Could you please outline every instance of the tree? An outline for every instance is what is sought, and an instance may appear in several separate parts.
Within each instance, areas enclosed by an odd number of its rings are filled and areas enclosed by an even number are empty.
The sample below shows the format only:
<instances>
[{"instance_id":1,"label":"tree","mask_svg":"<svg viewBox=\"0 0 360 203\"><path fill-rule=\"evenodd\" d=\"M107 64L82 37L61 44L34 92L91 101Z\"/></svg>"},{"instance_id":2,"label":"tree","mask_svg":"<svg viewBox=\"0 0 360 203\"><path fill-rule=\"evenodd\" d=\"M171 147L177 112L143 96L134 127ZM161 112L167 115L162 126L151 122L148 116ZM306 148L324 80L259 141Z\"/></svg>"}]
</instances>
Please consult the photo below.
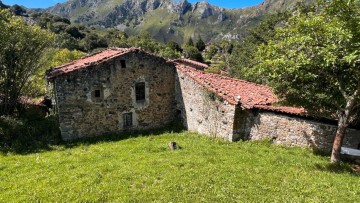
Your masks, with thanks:
<instances>
[{"instance_id":1,"label":"tree","mask_svg":"<svg viewBox=\"0 0 360 203\"><path fill-rule=\"evenodd\" d=\"M60 33L55 36L55 40L54 47L56 48L63 49L76 50L80 50L84 51L84 48L79 45L81 40L73 38L72 36L67 33Z\"/></svg>"},{"instance_id":2,"label":"tree","mask_svg":"<svg viewBox=\"0 0 360 203\"><path fill-rule=\"evenodd\" d=\"M360 53L359 49L360 43L360 4L358 0L323 0L317 7L317 12L304 13L296 12L288 21L284 28L278 29L274 40L269 41L268 45L260 45L256 58L259 64L249 71L248 78L257 77L270 85L279 96L291 104L304 107L315 115L330 116L336 115L338 125L331 155L331 163L340 163L340 152L346 130L349 125L356 116L360 101Z\"/></svg>"},{"instance_id":3,"label":"tree","mask_svg":"<svg viewBox=\"0 0 360 203\"><path fill-rule=\"evenodd\" d=\"M77 25L72 25L68 27L67 27L65 31L73 37L77 39L83 39L85 36L85 34L84 34L80 31L81 29L82 28Z\"/></svg>"},{"instance_id":4,"label":"tree","mask_svg":"<svg viewBox=\"0 0 360 203\"><path fill-rule=\"evenodd\" d=\"M68 26L68 24L61 22L54 22L56 23L52 23L50 27L50 30L56 34L64 33L64 32Z\"/></svg>"},{"instance_id":5,"label":"tree","mask_svg":"<svg viewBox=\"0 0 360 203\"><path fill-rule=\"evenodd\" d=\"M194 60L201 62L203 62L204 61L202 56L198 49L196 47L192 46L185 45L183 52L184 52L185 56L186 57L191 59Z\"/></svg>"},{"instance_id":6,"label":"tree","mask_svg":"<svg viewBox=\"0 0 360 203\"><path fill-rule=\"evenodd\" d=\"M251 68L257 63L255 58L255 54L258 46L262 44L266 44L275 37L275 28L280 24L285 21L290 17L287 11L286 12L278 13L267 16L265 20L255 27L248 30L248 34L246 38L241 42L236 44L232 52L230 59L230 66L232 67L230 71L232 76L239 78L243 77L244 71L246 72L246 69Z\"/></svg>"},{"instance_id":7,"label":"tree","mask_svg":"<svg viewBox=\"0 0 360 203\"><path fill-rule=\"evenodd\" d=\"M159 46L161 47L159 51L158 52L159 55L167 59L173 59L180 58L181 56L182 49L177 43L173 41L170 41L165 45L160 44Z\"/></svg>"},{"instance_id":8,"label":"tree","mask_svg":"<svg viewBox=\"0 0 360 203\"><path fill-rule=\"evenodd\" d=\"M190 37L185 45L186 46L194 46L194 43L191 37Z\"/></svg>"},{"instance_id":9,"label":"tree","mask_svg":"<svg viewBox=\"0 0 360 203\"><path fill-rule=\"evenodd\" d=\"M107 38L107 43L109 47L116 47L127 48L129 47L128 42L128 36L125 32L119 31L115 29L110 29L112 30L108 30L105 36L106 40Z\"/></svg>"},{"instance_id":10,"label":"tree","mask_svg":"<svg viewBox=\"0 0 360 203\"><path fill-rule=\"evenodd\" d=\"M169 41L166 45L166 47L168 47L173 50L177 52L182 52L183 51L179 44L173 41Z\"/></svg>"},{"instance_id":11,"label":"tree","mask_svg":"<svg viewBox=\"0 0 360 203\"><path fill-rule=\"evenodd\" d=\"M181 53L177 51L170 48L170 47L165 46L161 49L160 50L158 54L163 57L167 59L174 59L179 58L181 57Z\"/></svg>"},{"instance_id":12,"label":"tree","mask_svg":"<svg viewBox=\"0 0 360 203\"><path fill-rule=\"evenodd\" d=\"M152 37L149 32L142 32L137 36L132 36L128 38L128 43L133 47L139 47L144 50L153 53L158 53L161 48L161 44L154 39Z\"/></svg>"},{"instance_id":13,"label":"tree","mask_svg":"<svg viewBox=\"0 0 360 203\"><path fill-rule=\"evenodd\" d=\"M10 115L14 113L16 105L18 104L20 95L25 95L29 90L32 74L41 67L39 60L47 47L50 45L53 40L53 35L37 26L29 26L18 17L11 15L7 10L1 10L0 13L0 61L0 87L1 99L0 114L5 114Z\"/></svg>"},{"instance_id":14,"label":"tree","mask_svg":"<svg viewBox=\"0 0 360 203\"><path fill-rule=\"evenodd\" d=\"M217 46L213 44L211 44L208 48L206 52L205 53L206 59L208 60L212 60L213 57L217 54L219 50Z\"/></svg>"},{"instance_id":15,"label":"tree","mask_svg":"<svg viewBox=\"0 0 360 203\"><path fill-rule=\"evenodd\" d=\"M101 48L105 48L107 47L107 43L105 39L97 34L95 33L90 33L86 35L83 41L83 45L86 51L87 50L89 52L96 49Z\"/></svg>"},{"instance_id":16,"label":"tree","mask_svg":"<svg viewBox=\"0 0 360 203\"><path fill-rule=\"evenodd\" d=\"M44 96L45 95L45 91L46 81L44 77L46 71L52 68L63 64L72 61L76 60L86 55L85 54L85 53L80 51L74 50L73 51L66 49L48 49L44 55L42 57L42 66L33 74L32 79L31 87L33 95L31 95L36 97L40 96Z\"/></svg>"},{"instance_id":17,"label":"tree","mask_svg":"<svg viewBox=\"0 0 360 203\"><path fill-rule=\"evenodd\" d=\"M196 47L200 52L204 50L205 50L206 46L204 42L199 35L199 38L197 42L196 43Z\"/></svg>"}]
</instances>

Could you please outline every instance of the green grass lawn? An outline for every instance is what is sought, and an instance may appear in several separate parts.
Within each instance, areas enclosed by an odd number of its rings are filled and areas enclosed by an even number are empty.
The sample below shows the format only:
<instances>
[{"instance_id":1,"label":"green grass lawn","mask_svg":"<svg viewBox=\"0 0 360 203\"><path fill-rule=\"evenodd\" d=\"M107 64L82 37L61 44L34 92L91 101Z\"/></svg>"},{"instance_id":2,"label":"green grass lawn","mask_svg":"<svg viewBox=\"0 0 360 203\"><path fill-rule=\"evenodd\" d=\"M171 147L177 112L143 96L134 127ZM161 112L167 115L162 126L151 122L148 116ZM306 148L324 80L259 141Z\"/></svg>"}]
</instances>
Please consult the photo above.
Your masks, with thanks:
<instances>
[{"instance_id":1,"label":"green grass lawn","mask_svg":"<svg viewBox=\"0 0 360 203\"><path fill-rule=\"evenodd\" d=\"M84 141L55 147L49 151L20 155L12 154L0 155L0 202L275 202L359 202L360 194L360 179L358 174L349 170L350 166L344 165L336 170L328 166L328 157L316 156L309 149L289 148L274 146L264 142L246 142L230 143L185 132L183 133L166 133L156 136L141 136L136 138L90 141ZM183 148L176 151L169 150L166 145L171 141L175 141Z\"/></svg>"}]
</instances>

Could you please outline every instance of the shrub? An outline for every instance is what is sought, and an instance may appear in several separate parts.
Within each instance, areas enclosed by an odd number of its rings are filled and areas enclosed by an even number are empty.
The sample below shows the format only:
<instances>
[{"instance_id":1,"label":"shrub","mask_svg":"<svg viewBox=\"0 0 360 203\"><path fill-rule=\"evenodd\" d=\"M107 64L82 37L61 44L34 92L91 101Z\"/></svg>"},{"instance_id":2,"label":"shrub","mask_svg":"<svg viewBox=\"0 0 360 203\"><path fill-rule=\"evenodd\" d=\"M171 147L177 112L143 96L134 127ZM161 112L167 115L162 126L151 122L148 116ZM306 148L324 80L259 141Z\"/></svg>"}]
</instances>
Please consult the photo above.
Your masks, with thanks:
<instances>
[{"instance_id":1,"label":"shrub","mask_svg":"<svg viewBox=\"0 0 360 203\"><path fill-rule=\"evenodd\" d=\"M51 145L57 144L61 142L58 120L56 116L52 115L45 118L38 118L34 119L28 118L19 118L8 116L0 116L0 151L7 152L9 151L19 153L24 153L32 151L37 151L43 149L47 149Z\"/></svg>"}]
</instances>

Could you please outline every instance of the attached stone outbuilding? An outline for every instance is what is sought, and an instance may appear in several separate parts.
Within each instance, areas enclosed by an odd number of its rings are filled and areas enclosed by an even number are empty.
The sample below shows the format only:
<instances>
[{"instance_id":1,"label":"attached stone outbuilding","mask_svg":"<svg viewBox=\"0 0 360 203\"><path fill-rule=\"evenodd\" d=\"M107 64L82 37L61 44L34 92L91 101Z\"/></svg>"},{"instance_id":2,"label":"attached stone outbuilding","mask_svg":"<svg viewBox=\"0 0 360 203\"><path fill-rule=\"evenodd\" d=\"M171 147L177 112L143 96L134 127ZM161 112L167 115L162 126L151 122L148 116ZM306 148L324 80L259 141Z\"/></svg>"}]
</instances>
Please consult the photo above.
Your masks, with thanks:
<instances>
[{"instance_id":1,"label":"attached stone outbuilding","mask_svg":"<svg viewBox=\"0 0 360 203\"><path fill-rule=\"evenodd\" d=\"M325 119L319 120L313 118L302 108L275 106L279 102L277 98L268 86L258 84L201 71L186 64L182 63L176 63L176 87L177 107L182 113L184 125L187 129L214 137L220 137L230 141L245 140L255 140L270 139L275 143L290 146L297 146L317 148L327 152L331 150L337 126L335 121L330 121ZM356 148L360 142L360 130L348 129L344 142L344 146Z\"/></svg>"},{"instance_id":2,"label":"attached stone outbuilding","mask_svg":"<svg viewBox=\"0 0 360 203\"><path fill-rule=\"evenodd\" d=\"M291 107L275 106L278 100L269 87L245 81L204 72L208 65L185 59L170 61L138 49L108 49L53 69L46 73L54 92L54 100L59 117L61 133L64 140L68 140L111 133L119 133L129 130L144 130L162 127L180 117L184 125L188 130L214 137L220 137L230 141L245 140L271 139L275 143L291 146L307 146L329 151L335 136L336 121L317 120L308 115L304 109ZM360 131L353 129L349 129L343 145L354 148L360 143Z\"/></svg>"}]
</instances>

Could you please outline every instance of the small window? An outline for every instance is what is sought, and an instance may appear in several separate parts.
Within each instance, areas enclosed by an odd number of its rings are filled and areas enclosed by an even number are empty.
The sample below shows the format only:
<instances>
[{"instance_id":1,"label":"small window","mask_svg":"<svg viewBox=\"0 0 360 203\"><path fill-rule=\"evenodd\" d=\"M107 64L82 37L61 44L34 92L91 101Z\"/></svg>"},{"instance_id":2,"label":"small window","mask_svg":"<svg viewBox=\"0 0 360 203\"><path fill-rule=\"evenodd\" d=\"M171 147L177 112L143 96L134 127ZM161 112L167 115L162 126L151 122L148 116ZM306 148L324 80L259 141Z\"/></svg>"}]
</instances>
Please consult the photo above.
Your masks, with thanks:
<instances>
[{"instance_id":1,"label":"small window","mask_svg":"<svg viewBox=\"0 0 360 203\"><path fill-rule=\"evenodd\" d=\"M177 120L181 120L182 118L182 111L178 109L177 111L176 109L176 118Z\"/></svg>"},{"instance_id":2,"label":"small window","mask_svg":"<svg viewBox=\"0 0 360 203\"><path fill-rule=\"evenodd\" d=\"M132 113L127 113L123 114L123 127L125 128L132 127L133 123L132 122Z\"/></svg>"},{"instance_id":3,"label":"small window","mask_svg":"<svg viewBox=\"0 0 360 203\"><path fill-rule=\"evenodd\" d=\"M101 96L101 91L99 90L95 90L94 95L95 98L100 98Z\"/></svg>"},{"instance_id":4,"label":"small window","mask_svg":"<svg viewBox=\"0 0 360 203\"><path fill-rule=\"evenodd\" d=\"M145 82L138 82L140 83L136 83L135 85L136 101L138 102L145 101Z\"/></svg>"},{"instance_id":5,"label":"small window","mask_svg":"<svg viewBox=\"0 0 360 203\"><path fill-rule=\"evenodd\" d=\"M126 61L124 60L120 60L121 68L126 68Z\"/></svg>"}]
</instances>

